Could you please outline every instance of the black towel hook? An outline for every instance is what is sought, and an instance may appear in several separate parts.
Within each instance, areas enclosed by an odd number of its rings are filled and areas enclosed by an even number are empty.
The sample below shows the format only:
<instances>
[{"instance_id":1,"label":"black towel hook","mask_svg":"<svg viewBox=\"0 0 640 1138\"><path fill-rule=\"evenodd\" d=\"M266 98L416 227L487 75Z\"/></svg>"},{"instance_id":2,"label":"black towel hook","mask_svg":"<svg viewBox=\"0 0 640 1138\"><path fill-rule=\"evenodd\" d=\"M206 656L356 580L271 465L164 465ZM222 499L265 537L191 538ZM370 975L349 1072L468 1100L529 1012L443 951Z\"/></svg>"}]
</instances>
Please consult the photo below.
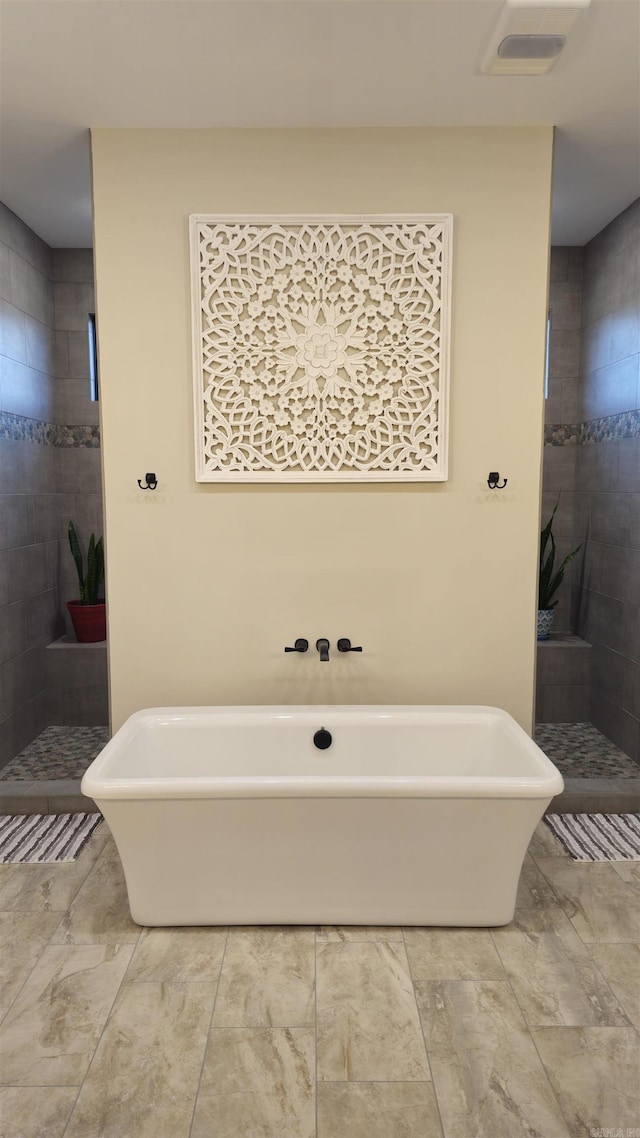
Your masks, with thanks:
<instances>
[{"instance_id":1,"label":"black towel hook","mask_svg":"<svg viewBox=\"0 0 640 1138\"><path fill-rule=\"evenodd\" d=\"M490 489L502 489L507 486L508 478L505 477L502 483L500 483L500 476L499 472L490 472L487 479L487 484Z\"/></svg>"},{"instance_id":2,"label":"black towel hook","mask_svg":"<svg viewBox=\"0 0 640 1138\"><path fill-rule=\"evenodd\" d=\"M138 478L138 486L144 490L155 490L157 486L157 480L155 472L145 473L145 484L143 485L142 481Z\"/></svg>"}]
</instances>

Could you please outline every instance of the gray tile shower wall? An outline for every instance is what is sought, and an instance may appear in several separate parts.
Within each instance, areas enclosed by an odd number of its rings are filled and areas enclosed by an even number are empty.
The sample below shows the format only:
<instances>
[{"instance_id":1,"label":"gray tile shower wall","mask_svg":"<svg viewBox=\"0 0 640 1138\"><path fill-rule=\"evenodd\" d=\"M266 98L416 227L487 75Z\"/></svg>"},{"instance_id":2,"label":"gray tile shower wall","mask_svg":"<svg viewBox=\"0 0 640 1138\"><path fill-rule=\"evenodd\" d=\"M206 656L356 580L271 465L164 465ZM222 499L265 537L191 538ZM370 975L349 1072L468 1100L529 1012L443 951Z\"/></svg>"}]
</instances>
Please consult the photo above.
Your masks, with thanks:
<instances>
[{"instance_id":1,"label":"gray tile shower wall","mask_svg":"<svg viewBox=\"0 0 640 1138\"><path fill-rule=\"evenodd\" d=\"M45 646L68 630L65 602L78 594L75 571L65 539L69 519L74 517L83 541L92 530L102 533L102 504L96 404L90 401L87 314L93 310L93 263L91 250L52 250L11 211L0 204L0 768L52 722L55 694L47 683ZM86 722L91 713L83 690L70 723Z\"/></svg>"},{"instance_id":2,"label":"gray tile shower wall","mask_svg":"<svg viewBox=\"0 0 640 1138\"><path fill-rule=\"evenodd\" d=\"M54 522L59 512L59 496L55 493L57 470L55 448L19 438L0 437L0 766L7 762L50 722L50 699L46 683L45 645L62 630L58 606L55 551L58 536ZM60 406L54 368L54 299L52 253L48 246L6 207L0 203L0 411L28 422L38 420L57 424Z\"/></svg>"},{"instance_id":3,"label":"gray tile shower wall","mask_svg":"<svg viewBox=\"0 0 640 1138\"><path fill-rule=\"evenodd\" d=\"M93 268L93 251L89 249L55 249L53 253L53 266L57 376L62 394L62 411L64 424L97 426L99 419L98 404L90 398L90 369L88 339L88 314L95 311ZM69 521L73 520L85 551L90 533L103 534L103 520L100 448L92 445L64 446L58 449L58 486L61 496L59 535L60 545L60 591L66 634L73 635L65 603L78 595L76 571L68 549L67 530ZM74 718L69 723L85 721Z\"/></svg>"},{"instance_id":4,"label":"gray tile shower wall","mask_svg":"<svg viewBox=\"0 0 640 1138\"><path fill-rule=\"evenodd\" d=\"M545 402L545 425L550 428L559 424L579 424L580 345L583 275L583 249L571 247L555 247L551 249L550 268L549 309L551 323L548 366L548 396ZM558 499L559 503L554 523L554 533L560 560L575 546L574 539L576 498L575 493L577 450L575 445L545 445L543 459L542 525L548 520ZM567 571L564 588L559 592L554 627L558 632L571 629L571 579L577 579L580 567L574 563Z\"/></svg>"},{"instance_id":5,"label":"gray tile shower wall","mask_svg":"<svg viewBox=\"0 0 640 1138\"><path fill-rule=\"evenodd\" d=\"M592 722L630 756L640 760L640 710L638 692L640 669L640 434L578 446L575 477L577 533L586 541L583 588L578 589L574 579L574 606L577 632L593 644ZM585 246L583 293L583 367L580 391L579 418L584 422L600 416L637 412L640 405L640 198Z\"/></svg>"}]
</instances>

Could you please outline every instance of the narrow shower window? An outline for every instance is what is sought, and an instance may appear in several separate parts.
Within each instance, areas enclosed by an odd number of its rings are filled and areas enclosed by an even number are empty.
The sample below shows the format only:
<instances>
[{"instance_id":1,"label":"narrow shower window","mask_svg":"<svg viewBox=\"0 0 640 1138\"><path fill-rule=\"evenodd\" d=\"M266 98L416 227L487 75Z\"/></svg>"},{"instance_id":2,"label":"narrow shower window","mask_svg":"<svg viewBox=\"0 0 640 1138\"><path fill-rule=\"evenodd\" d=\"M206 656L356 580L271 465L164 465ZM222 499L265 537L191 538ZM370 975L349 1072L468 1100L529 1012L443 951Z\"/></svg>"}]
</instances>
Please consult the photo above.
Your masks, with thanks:
<instances>
[{"instance_id":1,"label":"narrow shower window","mask_svg":"<svg viewBox=\"0 0 640 1138\"><path fill-rule=\"evenodd\" d=\"M98 401L99 397L98 376L97 346L96 337L96 319L94 313L88 313L88 320L89 363L90 375L90 396L92 401Z\"/></svg>"},{"instance_id":2,"label":"narrow shower window","mask_svg":"<svg viewBox=\"0 0 640 1138\"><path fill-rule=\"evenodd\" d=\"M551 311L547 313L546 334L545 359L544 392L545 400L549 398L549 380L550 358L551 315Z\"/></svg>"}]
</instances>

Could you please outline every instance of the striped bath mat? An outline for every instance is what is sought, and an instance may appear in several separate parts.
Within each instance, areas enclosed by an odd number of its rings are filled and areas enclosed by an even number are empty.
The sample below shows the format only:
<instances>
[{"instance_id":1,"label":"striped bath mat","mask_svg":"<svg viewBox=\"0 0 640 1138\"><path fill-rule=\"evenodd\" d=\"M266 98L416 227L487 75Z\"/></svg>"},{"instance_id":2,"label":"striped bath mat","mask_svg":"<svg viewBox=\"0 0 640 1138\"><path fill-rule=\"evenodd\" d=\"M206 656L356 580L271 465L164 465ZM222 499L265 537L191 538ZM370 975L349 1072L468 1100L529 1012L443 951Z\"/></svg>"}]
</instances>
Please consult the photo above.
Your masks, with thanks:
<instances>
[{"instance_id":1,"label":"striped bath mat","mask_svg":"<svg viewBox=\"0 0 640 1138\"><path fill-rule=\"evenodd\" d=\"M570 856L578 861L636 860L640 859L640 814L567 814L546 814L544 820Z\"/></svg>"},{"instance_id":2,"label":"striped bath mat","mask_svg":"<svg viewBox=\"0 0 640 1138\"><path fill-rule=\"evenodd\" d=\"M98 813L69 813L54 815L0 815L0 863L36 863L72 861L76 859L90 837L102 821L102 815Z\"/></svg>"}]
</instances>

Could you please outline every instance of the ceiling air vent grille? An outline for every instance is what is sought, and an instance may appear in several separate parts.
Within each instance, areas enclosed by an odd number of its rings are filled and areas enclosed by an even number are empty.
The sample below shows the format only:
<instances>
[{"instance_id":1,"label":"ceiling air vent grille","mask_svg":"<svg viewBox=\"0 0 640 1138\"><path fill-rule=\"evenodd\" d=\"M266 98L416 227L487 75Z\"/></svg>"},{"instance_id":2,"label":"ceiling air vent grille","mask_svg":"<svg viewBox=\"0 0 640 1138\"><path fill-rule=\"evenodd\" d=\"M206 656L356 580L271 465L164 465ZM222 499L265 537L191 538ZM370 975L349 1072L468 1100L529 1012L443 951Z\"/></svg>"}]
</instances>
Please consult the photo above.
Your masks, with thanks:
<instances>
[{"instance_id":1,"label":"ceiling air vent grille","mask_svg":"<svg viewBox=\"0 0 640 1138\"><path fill-rule=\"evenodd\" d=\"M545 74L553 67L581 10L589 6L591 0L568 0L555 4L550 0L540 3L535 0L507 0L491 38L490 44L481 66L483 74L508 76Z\"/></svg>"}]
</instances>

